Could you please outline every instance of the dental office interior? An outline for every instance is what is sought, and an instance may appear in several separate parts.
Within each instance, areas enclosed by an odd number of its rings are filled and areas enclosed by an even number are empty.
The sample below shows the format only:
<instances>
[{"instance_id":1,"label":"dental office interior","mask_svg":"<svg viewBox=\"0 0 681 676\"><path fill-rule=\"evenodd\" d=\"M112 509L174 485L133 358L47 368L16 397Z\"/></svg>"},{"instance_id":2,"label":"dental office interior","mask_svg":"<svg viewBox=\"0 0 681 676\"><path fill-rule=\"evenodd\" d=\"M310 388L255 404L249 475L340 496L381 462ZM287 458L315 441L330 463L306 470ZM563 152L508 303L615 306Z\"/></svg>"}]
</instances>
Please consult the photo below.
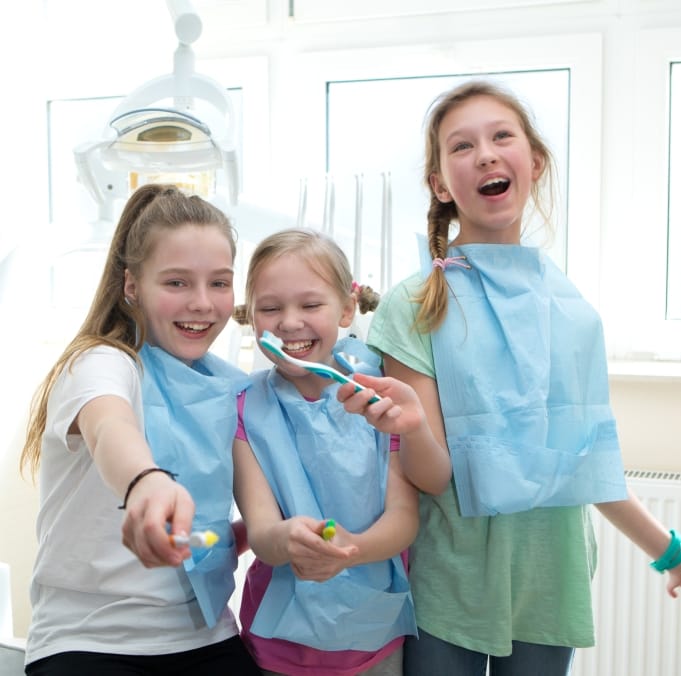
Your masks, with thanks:
<instances>
[{"instance_id":1,"label":"dental office interior","mask_svg":"<svg viewBox=\"0 0 681 676\"><path fill-rule=\"evenodd\" d=\"M2 71L6 89L0 116L5 142L0 233L0 306L3 319L0 412L0 643L20 652L30 621L28 590L34 554L38 487L17 468L31 394L82 321L96 286L112 230L130 189L158 178L177 182L211 198L229 214L239 235L235 293L240 303L249 253L261 237L282 227L302 225L328 231L346 250L357 280L382 292L416 268L416 233L425 233L427 196L421 181L424 115L435 96L457 83L479 75L507 85L529 105L557 160L556 232L550 241L530 232L599 311L603 319L608 352L612 405L617 419L625 467L631 485L670 528L681 528L681 184L681 5L675 0L188 0L25 0L3 9ZM681 673L681 602L665 598L664 586L643 555L610 527L597 524L600 547L597 604L597 648L578 651L574 674L662 676ZM266 365L248 328L230 322L214 351L247 370ZM171 140L152 134L160 116L182 130ZM138 129L150 129L148 149L133 141ZM361 317L353 329L364 336L371 317Z\"/></svg>"}]
</instances>

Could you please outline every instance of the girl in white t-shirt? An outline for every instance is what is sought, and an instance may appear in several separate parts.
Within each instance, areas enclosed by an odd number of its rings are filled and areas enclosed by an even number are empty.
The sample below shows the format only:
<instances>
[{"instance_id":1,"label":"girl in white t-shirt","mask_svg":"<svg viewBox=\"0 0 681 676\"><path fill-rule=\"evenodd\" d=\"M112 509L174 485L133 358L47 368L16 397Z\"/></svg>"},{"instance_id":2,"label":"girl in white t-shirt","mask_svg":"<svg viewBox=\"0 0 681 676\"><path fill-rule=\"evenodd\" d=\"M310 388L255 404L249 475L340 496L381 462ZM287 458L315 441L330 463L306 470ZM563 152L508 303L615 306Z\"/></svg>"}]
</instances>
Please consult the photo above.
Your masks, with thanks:
<instances>
[{"instance_id":1,"label":"girl in white t-shirt","mask_svg":"<svg viewBox=\"0 0 681 676\"><path fill-rule=\"evenodd\" d=\"M235 620L228 606L238 545L229 519L232 496L231 446L236 428L236 394L245 387L245 374L207 352L230 318L235 303L232 286L235 237L227 216L198 196L188 196L172 185L145 185L129 199L114 234L102 277L86 320L45 379L34 398L21 465L40 475L40 507L37 524L39 545L31 586L33 615L27 642L26 673L32 675L221 674L260 674L241 642ZM193 529L213 529L221 539L207 550L173 546L168 534L187 534Z\"/></svg>"}]
</instances>

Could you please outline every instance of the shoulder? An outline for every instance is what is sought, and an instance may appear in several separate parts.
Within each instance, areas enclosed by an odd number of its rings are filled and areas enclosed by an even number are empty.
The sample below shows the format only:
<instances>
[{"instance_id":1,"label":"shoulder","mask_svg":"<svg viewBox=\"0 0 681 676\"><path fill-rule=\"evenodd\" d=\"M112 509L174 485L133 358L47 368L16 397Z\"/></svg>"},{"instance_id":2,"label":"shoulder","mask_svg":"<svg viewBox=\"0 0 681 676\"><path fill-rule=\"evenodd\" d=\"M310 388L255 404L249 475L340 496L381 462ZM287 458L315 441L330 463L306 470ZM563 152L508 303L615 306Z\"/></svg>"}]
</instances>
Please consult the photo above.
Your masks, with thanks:
<instances>
[{"instance_id":1,"label":"shoulder","mask_svg":"<svg viewBox=\"0 0 681 676\"><path fill-rule=\"evenodd\" d=\"M569 278L547 254L543 254L542 259L545 277L548 282L553 293L566 297L582 297L580 292L574 284Z\"/></svg>"},{"instance_id":2,"label":"shoulder","mask_svg":"<svg viewBox=\"0 0 681 676\"><path fill-rule=\"evenodd\" d=\"M69 362L66 370L72 372L89 371L94 371L93 375L101 374L105 376L118 371L138 374L137 364L131 356L121 349L108 345L98 345L87 349L73 357Z\"/></svg>"},{"instance_id":3,"label":"shoulder","mask_svg":"<svg viewBox=\"0 0 681 676\"><path fill-rule=\"evenodd\" d=\"M367 342L369 346L383 354L387 354L416 371L433 376L433 364L430 334L418 332L415 328L415 321L419 306L414 300L423 282L421 274L414 274L391 288L381 300L370 326Z\"/></svg>"},{"instance_id":4,"label":"shoulder","mask_svg":"<svg viewBox=\"0 0 681 676\"><path fill-rule=\"evenodd\" d=\"M408 302L413 305L413 299L423 285L424 279L420 273L415 273L397 283L382 295L378 308L379 309L384 306L384 303L391 304Z\"/></svg>"},{"instance_id":5,"label":"shoulder","mask_svg":"<svg viewBox=\"0 0 681 676\"><path fill-rule=\"evenodd\" d=\"M108 345L100 345L86 350L71 359L62 373L60 379L62 388L75 394L77 392L107 394L115 394L129 398L140 390L140 378L137 365L132 357L122 350Z\"/></svg>"},{"instance_id":6,"label":"shoulder","mask_svg":"<svg viewBox=\"0 0 681 676\"><path fill-rule=\"evenodd\" d=\"M248 376L248 381L250 386L249 390L255 387L260 387L264 386L268 379L271 369L272 368L264 368L262 369L257 369L251 372Z\"/></svg>"},{"instance_id":7,"label":"shoulder","mask_svg":"<svg viewBox=\"0 0 681 676\"><path fill-rule=\"evenodd\" d=\"M243 377L247 375L242 369L212 352L208 352L199 360L204 366L208 372L217 375L227 377Z\"/></svg>"},{"instance_id":8,"label":"shoulder","mask_svg":"<svg viewBox=\"0 0 681 676\"><path fill-rule=\"evenodd\" d=\"M406 320L411 320L412 324L418 310L418 305L413 301L420 288L423 281L420 275L415 274L399 282L382 295L381 300L374 313L371 324L371 329L376 330L396 320L401 324Z\"/></svg>"},{"instance_id":9,"label":"shoulder","mask_svg":"<svg viewBox=\"0 0 681 676\"><path fill-rule=\"evenodd\" d=\"M142 416L141 389L140 376L135 361L125 351L109 346L100 345L86 350L72 358L63 370L55 384L48 401L48 417L57 435L61 435L61 439L66 439L67 430L77 414L89 401L102 396L113 395L121 398L128 402L138 416Z\"/></svg>"},{"instance_id":10,"label":"shoulder","mask_svg":"<svg viewBox=\"0 0 681 676\"><path fill-rule=\"evenodd\" d=\"M250 414L254 408L257 408L270 400L272 393L269 387L268 382L271 368L253 370L247 377L246 386L240 394L240 409L242 416L246 410Z\"/></svg>"}]
</instances>

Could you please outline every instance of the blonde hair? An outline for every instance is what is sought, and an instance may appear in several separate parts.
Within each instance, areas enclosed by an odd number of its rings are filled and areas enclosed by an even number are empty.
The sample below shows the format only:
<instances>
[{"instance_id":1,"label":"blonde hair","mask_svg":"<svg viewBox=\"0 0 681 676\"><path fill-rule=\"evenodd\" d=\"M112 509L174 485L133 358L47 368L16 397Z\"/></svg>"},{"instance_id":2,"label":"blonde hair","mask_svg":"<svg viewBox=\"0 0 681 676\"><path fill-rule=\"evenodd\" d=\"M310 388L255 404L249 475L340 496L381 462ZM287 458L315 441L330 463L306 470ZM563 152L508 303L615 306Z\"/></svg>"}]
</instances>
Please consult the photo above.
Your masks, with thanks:
<instances>
[{"instance_id":1,"label":"blonde hair","mask_svg":"<svg viewBox=\"0 0 681 676\"><path fill-rule=\"evenodd\" d=\"M241 324L253 324L253 292L257 276L263 267L283 256L290 255L298 256L336 291L339 297L344 301L353 296L362 314L375 309L381 297L368 286L361 286L354 282L347 257L339 245L330 237L318 231L298 228L290 228L275 233L262 240L255 249L249 263L245 293L245 304L238 306L233 313L234 319Z\"/></svg>"},{"instance_id":2,"label":"blonde hair","mask_svg":"<svg viewBox=\"0 0 681 676\"><path fill-rule=\"evenodd\" d=\"M198 196L189 196L173 185L149 184L139 188L129 199L125 206L113 236L101 278L86 318L75 336L65 349L34 394L31 404L26 439L20 459L21 473L28 467L34 477L39 465L42 439L46 425L48 400L57 379L68 363L87 350L98 345L109 345L125 352L136 360L145 338L144 317L138 306L127 303L124 294L125 269L129 270L134 276L139 277L143 265L152 253L163 231L176 229L186 225L218 226L228 240L233 256L236 252L236 234L224 213Z\"/></svg>"},{"instance_id":3,"label":"blonde hair","mask_svg":"<svg viewBox=\"0 0 681 676\"><path fill-rule=\"evenodd\" d=\"M541 216L546 227L552 231L551 223L554 164L552 153L535 128L529 113L515 96L501 87L486 81L473 80L441 95L433 104L427 117L424 172L423 176L425 184L430 193L427 234L431 258L446 258L450 240L450 224L458 218L457 204L453 201L444 203L439 200L430 182L431 176L440 172L440 156L441 150L439 136L440 127L444 118L450 111L475 97L491 97L515 113L528 140L531 150L543 160L539 177L532 185L530 193L532 206ZM425 333L437 329L443 322L447 313L449 289L443 269L435 267L414 299L420 306L415 323L417 330ZM549 199L545 200L544 183L548 185Z\"/></svg>"}]
</instances>

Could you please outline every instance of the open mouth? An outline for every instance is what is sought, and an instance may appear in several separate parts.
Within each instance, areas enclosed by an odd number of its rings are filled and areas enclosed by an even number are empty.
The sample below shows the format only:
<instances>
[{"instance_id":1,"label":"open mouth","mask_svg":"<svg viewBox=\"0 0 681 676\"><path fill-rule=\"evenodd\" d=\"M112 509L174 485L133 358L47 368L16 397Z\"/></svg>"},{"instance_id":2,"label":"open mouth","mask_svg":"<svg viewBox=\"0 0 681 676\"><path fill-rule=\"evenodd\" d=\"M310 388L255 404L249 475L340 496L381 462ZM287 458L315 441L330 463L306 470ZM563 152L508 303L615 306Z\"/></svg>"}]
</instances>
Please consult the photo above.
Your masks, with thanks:
<instances>
[{"instance_id":1,"label":"open mouth","mask_svg":"<svg viewBox=\"0 0 681 676\"><path fill-rule=\"evenodd\" d=\"M502 194L507 191L510 184L510 180L502 178L495 178L488 181L478 188L479 193L486 196L494 196Z\"/></svg>"},{"instance_id":2,"label":"open mouth","mask_svg":"<svg viewBox=\"0 0 681 676\"><path fill-rule=\"evenodd\" d=\"M185 332L193 334L198 334L202 333L206 331L210 328L211 324L206 322L202 323L198 323L194 322L190 323L176 322L175 325L180 329Z\"/></svg>"},{"instance_id":3,"label":"open mouth","mask_svg":"<svg viewBox=\"0 0 681 676\"><path fill-rule=\"evenodd\" d=\"M298 354L305 353L310 350L316 341L314 340L307 340L305 341L295 341L287 342L283 343L282 350L294 357Z\"/></svg>"}]
</instances>

